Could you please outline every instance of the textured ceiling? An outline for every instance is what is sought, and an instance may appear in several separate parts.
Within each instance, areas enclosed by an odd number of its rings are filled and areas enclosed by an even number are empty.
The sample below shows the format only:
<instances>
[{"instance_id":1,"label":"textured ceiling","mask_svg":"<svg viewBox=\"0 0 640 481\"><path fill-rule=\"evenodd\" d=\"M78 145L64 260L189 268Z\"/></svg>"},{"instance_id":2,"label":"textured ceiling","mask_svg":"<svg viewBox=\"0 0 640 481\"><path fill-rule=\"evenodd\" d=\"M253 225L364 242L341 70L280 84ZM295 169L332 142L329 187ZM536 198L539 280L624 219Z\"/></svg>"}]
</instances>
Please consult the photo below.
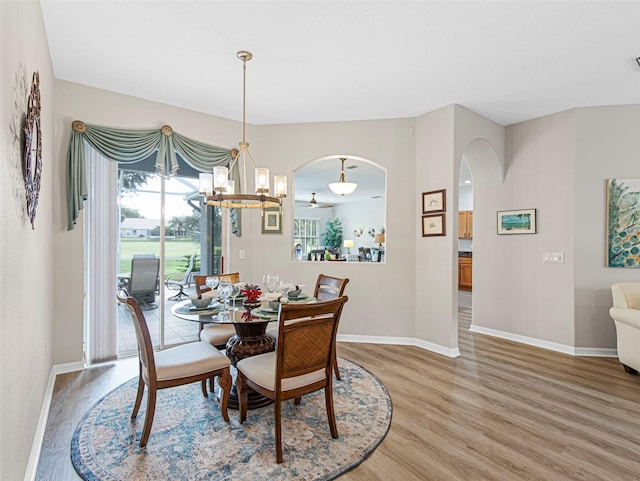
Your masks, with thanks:
<instances>
[{"instance_id":1,"label":"textured ceiling","mask_svg":"<svg viewBox=\"0 0 640 481\"><path fill-rule=\"evenodd\" d=\"M301 1L285 2L103 1L41 1L54 71L57 78L237 120L241 119L242 71L236 52L245 48L255 55L247 65L247 122L261 124L414 117L455 102L504 125L579 106L640 103L640 68L634 59L640 55L640 2L522 1L433 2Z\"/></svg>"}]
</instances>

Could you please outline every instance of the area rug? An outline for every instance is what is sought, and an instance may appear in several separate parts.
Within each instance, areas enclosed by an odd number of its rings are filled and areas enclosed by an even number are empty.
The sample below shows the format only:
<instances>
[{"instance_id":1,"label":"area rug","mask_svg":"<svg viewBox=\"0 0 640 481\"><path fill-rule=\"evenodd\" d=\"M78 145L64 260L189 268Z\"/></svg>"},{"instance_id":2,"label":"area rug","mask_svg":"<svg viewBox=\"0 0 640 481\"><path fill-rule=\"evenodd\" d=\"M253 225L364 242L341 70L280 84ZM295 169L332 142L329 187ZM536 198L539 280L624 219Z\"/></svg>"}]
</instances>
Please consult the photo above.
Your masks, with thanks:
<instances>
[{"instance_id":1,"label":"area rug","mask_svg":"<svg viewBox=\"0 0 640 481\"><path fill-rule=\"evenodd\" d=\"M380 444L389 429L392 413L392 405L388 392L379 379L363 367L344 359L338 359L342 380L333 382L334 405L339 438L331 438L326 413L323 390L303 397L302 404L295 406L292 400L282 403L284 464L277 465L275 455L273 406L250 410L244 424L238 424L238 411L229 409L230 425L223 421L215 397L204 398L199 383L158 391L155 418L147 446L141 449L138 444L144 420L146 395L136 421L130 421L137 385L137 378L130 380L109 393L88 410L79 423L72 438L71 449L72 462L80 477L88 481L145 480L241 480L248 481L271 480L331 480L358 465Z\"/></svg>"}]
</instances>

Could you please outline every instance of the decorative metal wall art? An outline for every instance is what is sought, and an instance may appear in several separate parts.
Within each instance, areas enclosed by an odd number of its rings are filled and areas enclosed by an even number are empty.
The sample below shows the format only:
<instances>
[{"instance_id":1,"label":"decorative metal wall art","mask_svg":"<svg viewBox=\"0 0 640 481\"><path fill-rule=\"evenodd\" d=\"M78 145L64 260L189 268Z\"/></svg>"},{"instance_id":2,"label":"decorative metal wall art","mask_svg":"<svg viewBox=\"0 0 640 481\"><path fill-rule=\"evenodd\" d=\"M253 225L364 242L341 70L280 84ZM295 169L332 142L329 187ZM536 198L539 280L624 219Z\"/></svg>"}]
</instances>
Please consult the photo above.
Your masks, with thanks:
<instances>
[{"instance_id":1,"label":"decorative metal wall art","mask_svg":"<svg viewBox=\"0 0 640 481\"><path fill-rule=\"evenodd\" d=\"M41 178L42 162L41 108L39 81L39 71L33 73L31 88L27 103L26 123L24 128L25 140L22 165L25 184L27 207L27 213L32 225L33 230L39 195Z\"/></svg>"}]
</instances>

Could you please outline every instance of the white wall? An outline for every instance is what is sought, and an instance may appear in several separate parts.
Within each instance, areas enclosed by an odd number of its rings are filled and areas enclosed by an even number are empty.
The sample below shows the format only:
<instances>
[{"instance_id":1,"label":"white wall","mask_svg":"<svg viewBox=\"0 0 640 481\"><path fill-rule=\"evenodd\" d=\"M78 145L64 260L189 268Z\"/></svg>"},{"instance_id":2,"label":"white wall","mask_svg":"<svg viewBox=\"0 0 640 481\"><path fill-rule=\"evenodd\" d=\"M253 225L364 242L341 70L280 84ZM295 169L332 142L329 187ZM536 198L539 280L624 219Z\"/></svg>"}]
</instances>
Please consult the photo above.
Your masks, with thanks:
<instances>
[{"instance_id":1,"label":"white wall","mask_svg":"<svg viewBox=\"0 0 640 481\"><path fill-rule=\"evenodd\" d=\"M568 111L507 127L507 161L504 180L501 184L477 182L474 174L474 246L473 325L570 346L574 344L574 258L575 152L575 111ZM502 210L527 209L537 209L538 233L534 235L497 235L496 212ZM542 264L542 252L565 252L565 264Z\"/></svg>"},{"instance_id":2,"label":"white wall","mask_svg":"<svg viewBox=\"0 0 640 481\"><path fill-rule=\"evenodd\" d=\"M351 250L351 253L358 253L358 247L376 247L375 238L368 234L368 230L373 229L377 234L385 224L385 198L377 198L375 199L368 199L357 202L338 204L335 209L336 213L335 215L341 219L343 226L343 239L350 239L354 240L354 246ZM354 233L354 229L363 230L362 236L357 237Z\"/></svg>"},{"instance_id":3,"label":"white wall","mask_svg":"<svg viewBox=\"0 0 640 481\"><path fill-rule=\"evenodd\" d=\"M0 56L1 60L0 85L0 116L3 120L0 132L0 155L3 160L3 172L0 176L0 475L1 480L23 480L52 364L51 350L53 346L51 334L54 327L54 295L50 287L55 283L65 284L65 271L53 269L52 218L54 214L56 190L53 183L55 173L63 166L63 160L54 155L54 82L39 2L16 2L0 2ZM40 196L33 230L27 217L24 184L21 168L22 148L12 137L9 125L16 120L18 126L26 110L27 92L19 87L21 83L30 89L33 71L39 71L40 79L43 163Z\"/></svg>"},{"instance_id":4,"label":"white wall","mask_svg":"<svg viewBox=\"0 0 640 481\"><path fill-rule=\"evenodd\" d=\"M605 180L611 178L640 178L639 146L640 130L640 104L626 106L581 108L576 110L576 128L575 193L575 341L577 346L615 348L616 336L613 323L607 311L612 305L610 285L617 282L640 282L640 268L605 268L606 191Z\"/></svg>"},{"instance_id":5,"label":"white wall","mask_svg":"<svg viewBox=\"0 0 640 481\"><path fill-rule=\"evenodd\" d=\"M350 299L343 313L339 334L386 336L413 336L413 292L401 283L380 282L381 279L411 279L414 271L414 191L406 187L414 169L415 152L412 119L260 126L257 132L258 157L275 172L283 172L290 177L296 168L312 160L328 155L346 154L368 159L387 170L387 209L394 214L387 217L386 247L389 260L392 256L394 261L384 264L335 262L297 263L291 261L291 251L293 216L290 197L285 203L284 235L280 236L259 236L259 225L248 224L248 229L252 229L251 235L258 241L251 256L241 262L243 275L259 280L264 272L275 272L304 284L313 285L319 273L351 278L346 292Z\"/></svg>"}]
</instances>

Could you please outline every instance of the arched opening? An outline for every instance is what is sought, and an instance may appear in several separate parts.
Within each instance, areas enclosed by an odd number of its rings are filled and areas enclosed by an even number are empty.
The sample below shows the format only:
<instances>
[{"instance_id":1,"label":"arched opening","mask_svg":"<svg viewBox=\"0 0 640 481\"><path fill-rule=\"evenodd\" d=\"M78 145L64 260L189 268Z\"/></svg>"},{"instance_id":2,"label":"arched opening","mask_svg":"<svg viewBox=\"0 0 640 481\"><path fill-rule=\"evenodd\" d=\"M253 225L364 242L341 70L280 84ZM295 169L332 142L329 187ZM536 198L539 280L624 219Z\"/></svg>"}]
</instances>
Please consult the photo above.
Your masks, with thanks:
<instances>
[{"instance_id":1,"label":"arched opening","mask_svg":"<svg viewBox=\"0 0 640 481\"><path fill-rule=\"evenodd\" d=\"M293 259L299 261L323 260L324 252L330 251L333 260L341 260L351 262L365 262L382 263L386 262L385 242L386 238L386 170L370 160L346 154L324 156L310 161L295 169L294 174L295 208L293 212ZM343 164L345 182L358 184L354 192L342 196L332 191L328 184L338 182L341 176ZM341 232L341 236L329 235L336 218Z\"/></svg>"},{"instance_id":2,"label":"arched opening","mask_svg":"<svg viewBox=\"0 0 640 481\"><path fill-rule=\"evenodd\" d=\"M487 277L478 273L490 268L490 262L483 253L483 245L490 241L490 237L495 231L495 212L489 211L486 200L503 178L503 166L496 151L490 142L483 138L476 138L465 146L459 160L459 180L457 184L458 206L458 295L458 312L455 329L458 334L458 348L474 348L463 341L469 337L460 335L461 330L469 330L473 322L473 304L482 300L482 290L489 288L473 281Z\"/></svg>"}]
</instances>

